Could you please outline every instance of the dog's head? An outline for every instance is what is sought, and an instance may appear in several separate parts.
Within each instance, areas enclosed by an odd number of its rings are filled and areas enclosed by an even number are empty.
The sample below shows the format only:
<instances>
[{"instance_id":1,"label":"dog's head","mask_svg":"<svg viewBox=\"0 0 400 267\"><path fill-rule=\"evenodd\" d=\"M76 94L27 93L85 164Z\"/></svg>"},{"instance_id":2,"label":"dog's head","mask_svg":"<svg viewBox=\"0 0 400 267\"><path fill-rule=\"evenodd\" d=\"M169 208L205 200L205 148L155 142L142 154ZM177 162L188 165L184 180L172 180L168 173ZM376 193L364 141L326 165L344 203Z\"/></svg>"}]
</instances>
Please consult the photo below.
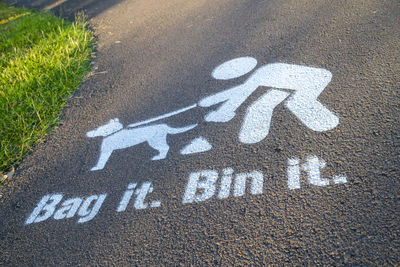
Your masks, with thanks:
<instances>
[{"instance_id":1,"label":"dog's head","mask_svg":"<svg viewBox=\"0 0 400 267\"><path fill-rule=\"evenodd\" d=\"M120 123L118 118L114 118L116 119L111 119L108 123L97 128L93 130L86 133L86 136L92 138L92 137L103 136L107 136L120 130L123 128L123 125Z\"/></svg>"}]
</instances>

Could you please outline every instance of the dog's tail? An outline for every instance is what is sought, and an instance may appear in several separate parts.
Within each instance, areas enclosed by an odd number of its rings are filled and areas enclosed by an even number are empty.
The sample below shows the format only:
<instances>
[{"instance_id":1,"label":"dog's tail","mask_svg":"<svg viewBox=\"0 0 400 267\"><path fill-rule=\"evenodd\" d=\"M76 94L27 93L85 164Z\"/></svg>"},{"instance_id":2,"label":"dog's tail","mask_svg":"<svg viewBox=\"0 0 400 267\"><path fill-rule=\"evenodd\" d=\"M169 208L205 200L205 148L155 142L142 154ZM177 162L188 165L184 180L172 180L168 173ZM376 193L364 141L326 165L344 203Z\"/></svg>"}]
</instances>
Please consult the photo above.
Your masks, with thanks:
<instances>
[{"instance_id":1,"label":"dog's tail","mask_svg":"<svg viewBox=\"0 0 400 267\"><path fill-rule=\"evenodd\" d=\"M171 127L169 131L170 134L176 134L185 132L190 130L196 127L199 124L192 124L194 125L190 125L185 127L177 128L173 128Z\"/></svg>"}]
</instances>

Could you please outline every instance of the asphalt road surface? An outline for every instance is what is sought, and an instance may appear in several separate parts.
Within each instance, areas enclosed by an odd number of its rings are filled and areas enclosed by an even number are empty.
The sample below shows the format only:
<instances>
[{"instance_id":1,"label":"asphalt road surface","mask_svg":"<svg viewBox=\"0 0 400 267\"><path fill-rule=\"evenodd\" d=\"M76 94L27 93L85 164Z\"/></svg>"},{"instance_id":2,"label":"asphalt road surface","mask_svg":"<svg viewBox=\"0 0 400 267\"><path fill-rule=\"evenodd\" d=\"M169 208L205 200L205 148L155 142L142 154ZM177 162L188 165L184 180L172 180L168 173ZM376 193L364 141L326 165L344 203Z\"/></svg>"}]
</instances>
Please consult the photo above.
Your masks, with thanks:
<instances>
[{"instance_id":1,"label":"asphalt road surface","mask_svg":"<svg viewBox=\"0 0 400 267\"><path fill-rule=\"evenodd\" d=\"M397 266L400 261L399 148L400 4L398 0L327 1L315 0L245 0L213 1L209 0L63 1L19 1L32 7L50 9L67 17L84 8L97 38L96 53L91 74L69 102L58 128L18 166L15 176L0 189L0 266L110 265L320 265Z\"/></svg>"}]
</instances>

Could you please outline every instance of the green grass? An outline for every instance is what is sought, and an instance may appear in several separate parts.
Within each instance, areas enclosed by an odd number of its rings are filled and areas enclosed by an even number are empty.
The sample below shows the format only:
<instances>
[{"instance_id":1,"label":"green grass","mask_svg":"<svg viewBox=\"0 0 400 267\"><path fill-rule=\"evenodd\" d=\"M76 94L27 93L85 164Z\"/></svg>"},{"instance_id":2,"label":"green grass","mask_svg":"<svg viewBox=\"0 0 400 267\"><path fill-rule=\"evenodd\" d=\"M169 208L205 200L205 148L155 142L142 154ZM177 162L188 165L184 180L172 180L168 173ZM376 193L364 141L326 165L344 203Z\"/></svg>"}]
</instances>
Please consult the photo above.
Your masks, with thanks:
<instances>
[{"instance_id":1,"label":"green grass","mask_svg":"<svg viewBox=\"0 0 400 267\"><path fill-rule=\"evenodd\" d=\"M54 128L59 119L59 115L67 100L78 87L85 75L89 71L93 37L91 32L86 29L84 19L78 19L73 23L64 20L47 13L30 11L26 9L12 8L0 2L0 157L0 173L4 173L20 162L30 149Z\"/></svg>"}]
</instances>

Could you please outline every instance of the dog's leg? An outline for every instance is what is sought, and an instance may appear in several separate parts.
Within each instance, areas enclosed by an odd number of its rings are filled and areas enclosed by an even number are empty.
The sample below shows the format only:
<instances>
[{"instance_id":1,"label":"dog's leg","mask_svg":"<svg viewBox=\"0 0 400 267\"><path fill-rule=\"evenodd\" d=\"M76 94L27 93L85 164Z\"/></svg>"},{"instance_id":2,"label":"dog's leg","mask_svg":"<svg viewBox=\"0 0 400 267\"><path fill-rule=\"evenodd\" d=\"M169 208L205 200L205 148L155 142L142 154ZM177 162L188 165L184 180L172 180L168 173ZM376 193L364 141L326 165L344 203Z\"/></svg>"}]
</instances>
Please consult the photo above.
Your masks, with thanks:
<instances>
[{"instance_id":1,"label":"dog's leg","mask_svg":"<svg viewBox=\"0 0 400 267\"><path fill-rule=\"evenodd\" d=\"M109 148L104 146L104 144L103 143L101 150L100 156L98 160L97 165L90 170L93 171L94 171L103 169L108 160L111 155L113 151L113 150Z\"/></svg>"},{"instance_id":2,"label":"dog's leg","mask_svg":"<svg viewBox=\"0 0 400 267\"><path fill-rule=\"evenodd\" d=\"M152 160L158 160L165 159L169 150L169 146L167 143L166 138L166 134L165 136L157 138L154 138L148 141L149 146L153 148L154 149L159 151L159 153L158 155L153 157Z\"/></svg>"}]
</instances>

